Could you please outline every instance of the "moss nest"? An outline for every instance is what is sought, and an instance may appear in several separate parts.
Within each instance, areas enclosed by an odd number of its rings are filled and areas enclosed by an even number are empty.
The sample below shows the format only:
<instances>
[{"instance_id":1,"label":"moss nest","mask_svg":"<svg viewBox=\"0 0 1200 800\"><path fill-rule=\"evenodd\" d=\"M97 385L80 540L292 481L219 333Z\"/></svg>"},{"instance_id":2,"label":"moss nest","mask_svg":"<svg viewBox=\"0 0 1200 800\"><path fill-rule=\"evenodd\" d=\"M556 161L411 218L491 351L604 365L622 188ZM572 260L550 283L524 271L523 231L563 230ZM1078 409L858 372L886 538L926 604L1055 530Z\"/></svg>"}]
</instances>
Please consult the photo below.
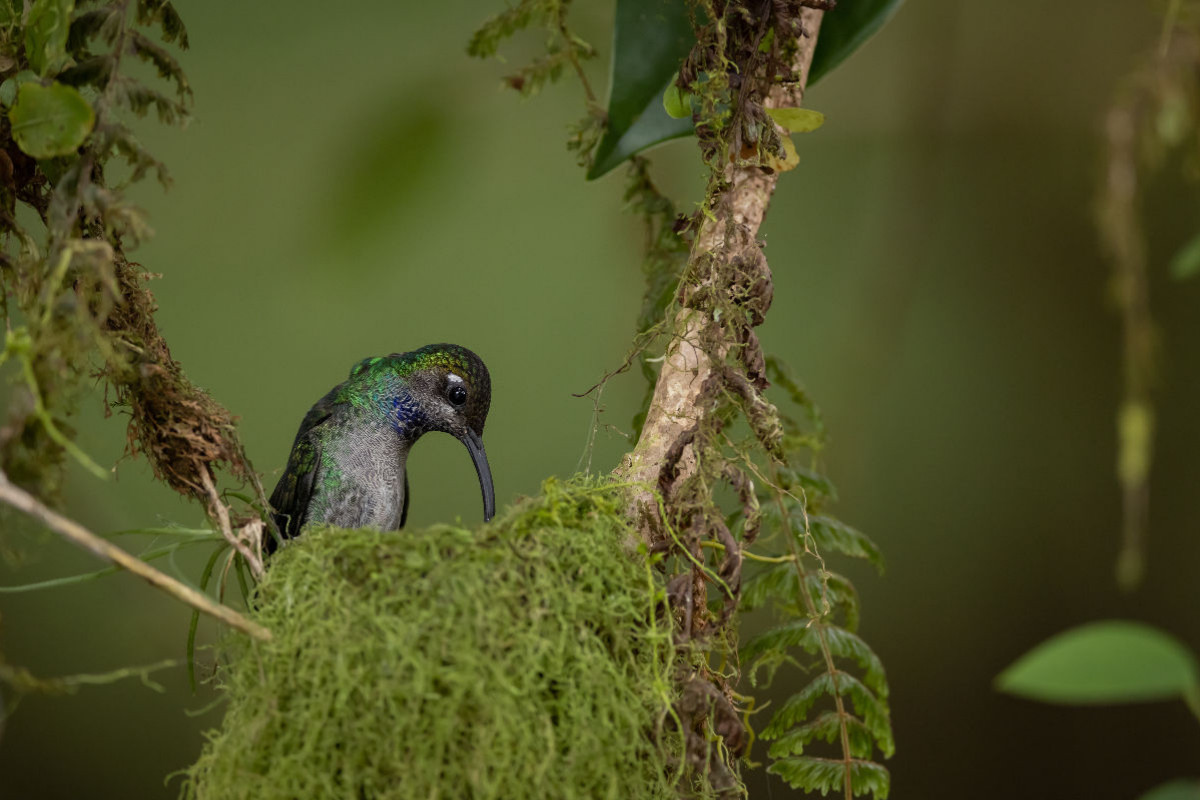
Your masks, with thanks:
<instances>
[{"instance_id":1,"label":"moss nest","mask_svg":"<svg viewBox=\"0 0 1200 800\"><path fill-rule=\"evenodd\" d=\"M669 716L673 656L667 623L655 615L662 589L643 558L629 548L633 535L623 519L620 489L610 484L550 481L539 497L525 501L491 524L474 531L450 526L392 533L329 528L310 530L274 557L253 601L252 616L275 634L268 644L231 639L218 678L230 701L222 727L209 733L201 758L185 774L183 796L208 800L231 798L664 798L677 796L671 753L681 750Z\"/></svg>"}]
</instances>

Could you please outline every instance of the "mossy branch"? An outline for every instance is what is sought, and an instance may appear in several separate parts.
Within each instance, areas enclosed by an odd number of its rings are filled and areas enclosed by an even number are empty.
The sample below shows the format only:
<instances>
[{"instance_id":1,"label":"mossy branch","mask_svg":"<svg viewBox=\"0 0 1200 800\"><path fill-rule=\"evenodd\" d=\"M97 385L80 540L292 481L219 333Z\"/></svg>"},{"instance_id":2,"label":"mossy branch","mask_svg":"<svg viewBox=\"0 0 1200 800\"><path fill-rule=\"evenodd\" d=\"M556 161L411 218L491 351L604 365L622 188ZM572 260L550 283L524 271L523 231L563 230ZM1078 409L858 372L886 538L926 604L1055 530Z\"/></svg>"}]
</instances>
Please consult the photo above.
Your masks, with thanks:
<instances>
[{"instance_id":1,"label":"mossy branch","mask_svg":"<svg viewBox=\"0 0 1200 800\"><path fill-rule=\"evenodd\" d=\"M656 486L671 447L706 416L703 400L704 388L734 344L725 340L720 322L704 312L686 305L675 314L672 333L639 440L618 471L633 482ZM686 274L704 273L703 286L693 288L729 295L735 290L732 281L741 273L727 264L712 263L717 259L732 260L743 256L746 245L757 251L756 239L779 175L758 165L727 164L723 177L724 186L710 193L701 225L692 247ZM796 35L793 67L798 79L793 83L775 85L765 100L766 108L800 106L823 10L806 8L800 12L804 35ZM638 528L648 542L656 539L655 504L649 494L635 494L631 501ZM674 484L681 485L695 472L696 460L690 444L678 458ZM760 261L767 280L771 277L765 261Z\"/></svg>"},{"instance_id":2,"label":"mossy branch","mask_svg":"<svg viewBox=\"0 0 1200 800\"><path fill-rule=\"evenodd\" d=\"M0 501L5 503L39 520L60 535L98 557L130 572L179 600L216 619L259 640L267 641L271 640L271 632L261 625L252 621L230 608L216 603L202 593L165 574L120 548L89 531L78 523L48 508L30 494L9 481L6 474L0 471Z\"/></svg>"}]
</instances>

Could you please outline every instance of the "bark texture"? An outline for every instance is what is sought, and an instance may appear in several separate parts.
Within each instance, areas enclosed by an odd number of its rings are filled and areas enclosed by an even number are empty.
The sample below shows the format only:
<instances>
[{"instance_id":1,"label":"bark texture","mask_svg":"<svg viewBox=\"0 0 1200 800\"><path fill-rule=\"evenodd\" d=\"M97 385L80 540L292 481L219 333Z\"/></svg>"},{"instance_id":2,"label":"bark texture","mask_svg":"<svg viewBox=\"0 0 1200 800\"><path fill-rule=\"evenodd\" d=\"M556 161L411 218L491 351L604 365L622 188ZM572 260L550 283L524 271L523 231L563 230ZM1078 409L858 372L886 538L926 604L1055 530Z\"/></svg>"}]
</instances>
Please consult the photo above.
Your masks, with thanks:
<instances>
[{"instance_id":1,"label":"bark texture","mask_svg":"<svg viewBox=\"0 0 1200 800\"><path fill-rule=\"evenodd\" d=\"M696 235L681 290L686 299L674 320L674 327L639 441L617 470L623 478L646 487L633 492L630 509L642 538L651 544L661 538L657 501L650 487L670 488L683 482L696 470L696 458L691 439L706 415L705 398L711 380L722 376L725 358L734 346L747 345L746 377L760 388L765 388L758 342L738 342L711 313L690 306L685 297L700 292L720 292L731 302L743 301L748 291L759 299L753 324L760 324L771 299L771 274L757 237L780 174L758 166L741 166L731 163L726 167L724 187ZM802 12L803 36L799 38L794 66L798 81L774 87L763 104L768 108L801 106L823 10L805 8ZM734 285L748 273L753 275L751 287Z\"/></svg>"}]
</instances>

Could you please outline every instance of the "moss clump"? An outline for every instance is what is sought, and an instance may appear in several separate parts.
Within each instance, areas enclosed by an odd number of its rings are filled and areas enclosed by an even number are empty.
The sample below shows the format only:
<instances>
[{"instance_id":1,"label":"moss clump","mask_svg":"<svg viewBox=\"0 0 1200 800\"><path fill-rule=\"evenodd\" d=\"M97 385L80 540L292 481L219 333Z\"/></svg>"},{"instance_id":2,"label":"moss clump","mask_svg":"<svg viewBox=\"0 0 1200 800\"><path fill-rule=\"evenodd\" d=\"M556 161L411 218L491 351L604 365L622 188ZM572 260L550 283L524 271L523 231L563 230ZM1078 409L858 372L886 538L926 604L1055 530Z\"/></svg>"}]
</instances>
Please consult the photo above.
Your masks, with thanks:
<instances>
[{"instance_id":1,"label":"moss clump","mask_svg":"<svg viewBox=\"0 0 1200 800\"><path fill-rule=\"evenodd\" d=\"M206 800L232 798L668 798L676 795L668 751L680 749L668 720L673 656L666 624L656 620L655 597L661 594L644 561L628 550L631 533L624 522L618 487L550 481L541 495L518 506L497 522L474 531L448 526L386 534L333 528L312 530L274 556L255 598L253 616L275 634L268 644L233 640L228 665L218 673L230 700L225 719L185 778L183 796Z\"/></svg>"}]
</instances>

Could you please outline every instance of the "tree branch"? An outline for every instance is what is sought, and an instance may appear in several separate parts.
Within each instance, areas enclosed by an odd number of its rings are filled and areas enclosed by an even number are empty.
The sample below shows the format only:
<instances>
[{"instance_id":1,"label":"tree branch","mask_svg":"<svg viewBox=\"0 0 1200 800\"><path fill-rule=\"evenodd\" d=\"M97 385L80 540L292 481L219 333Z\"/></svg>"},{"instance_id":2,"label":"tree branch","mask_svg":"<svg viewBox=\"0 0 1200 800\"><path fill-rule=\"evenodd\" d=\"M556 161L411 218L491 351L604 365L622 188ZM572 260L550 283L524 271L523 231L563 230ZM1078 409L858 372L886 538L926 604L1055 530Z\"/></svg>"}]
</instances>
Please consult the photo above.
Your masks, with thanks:
<instances>
[{"instance_id":1,"label":"tree branch","mask_svg":"<svg viewBox=\"0 0 1200 800\"><path fill-rule=\"evenodd\" d=\"M697 426L705 414L702 398L705 386L733 345L722 336L721 324L708 313L686 306L675 315L674 337L668 346L641 436L618 470L624 479L641 486L657 486L662 469L671 454L674 486L687 479L696 469L695 453L689 443L678 456L670 452L678 441ZM728 165L725 171L725 186L702 223L690 254L687 274L692 273L708 259L719 259L727 263L744 256L747 246L757 251L757 236L778 179L778 173L755 166ZM794 64L798 81L773 87L764 104L768 107L795 107L801 104L823 10L804 8L801 19L805 35L798 37ZM648 490L635 491L631 504L632 516L644 540L651 541L657 538L657 502ZM729 295L733 288L728 282L721 286L720 277L734 275L734 271L721 269L720 262L705 269L713 281L704 288ZM770 271L763 259L760 267L769 282Z\"/></svg>"},{"instance_id":2,"label":"tree branch","mask_svg":"<svg viewBox=\"0 0 1200 800\"><path fill-rule=\"evenodd\" d=\"M130 572L192 607L260 640L270 640L271 634L268 629L248 619L231 608L216 603L205 595L165 574L113 544L97 536L74 521L51 510L30 494L9 481L6 474L0 471L0 501L5 503L39 520L60 535L97 556Z\"/></svg>"}]
</instances>

